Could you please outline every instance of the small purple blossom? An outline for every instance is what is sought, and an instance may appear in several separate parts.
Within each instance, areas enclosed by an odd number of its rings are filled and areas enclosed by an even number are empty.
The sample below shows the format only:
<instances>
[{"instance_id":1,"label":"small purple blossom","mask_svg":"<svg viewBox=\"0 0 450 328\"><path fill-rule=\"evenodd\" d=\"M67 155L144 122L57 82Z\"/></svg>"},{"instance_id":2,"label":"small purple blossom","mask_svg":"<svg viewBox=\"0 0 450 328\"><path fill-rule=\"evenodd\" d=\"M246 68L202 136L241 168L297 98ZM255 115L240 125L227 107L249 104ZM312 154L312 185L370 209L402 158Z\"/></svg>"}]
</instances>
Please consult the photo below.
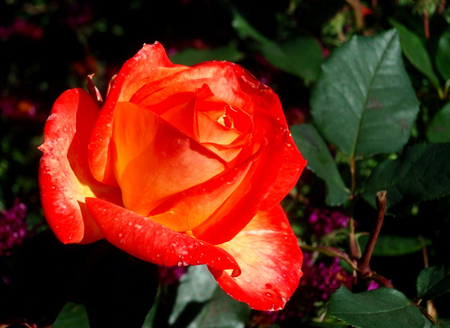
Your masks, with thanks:
<instances>
[{"instance_id":1,"label":"small purple blossom","mask_svg":"<svg viewBox=\"0 0 450 328\"><path fill-rule=\"evenodd\" d=\"M370 290L378 289L380 287L378 283L374 280L370 281L370 282L367 288L368 292Z\"/></svg>"},{"instance_id":2,"label":"small purple blossom","mask_svg":"<svg viewBox=\"0 0 450 328\"><path fill-rule=\"evenodd\" d=\"M21 245L27 236L28 227L26 221L26 215L27 209L25 205L17 200L16 200L12 208L4 211L0 211L0 256L7 256L11 255L14 248Z\"/></svg>"},{"instance_id":3,"label":"small purple blossom","mask_svg":"<svg viewBox=\"0 0 450 328\"><path fill-rule=\"evenodd\" d=\"M347 228L350 218L349 216L337 210L332 210L324 208L315 208L311 213L308 219L308 223L312 230L314 234L320 237L324 236L338 229Z\"/></svg>"},{"instance_id":4,"label":"small purple blossom","mask_svg":"<svg viewBox=\"0 0 450 328\"><path fill-rule=\"evenodd\" d=\"M68 16L62 19L62 23L68 26L72 29L76 29L77 28L89 25L93 20L93 15L91 6L87 5L81 5L77 3L69 5L68 12L69 12Z\"/></svg>"},{"instance_id":5,"label":"small purple blossom","mask_svg":"<svg viewBox=\"0 0 450 328\"><path fill-rule=\"evenodd\" d=\"M187 267L173 266L169 266L167 267L161 266L159 270L159 276L160 284L171 285L172 285L178 282L183 275L187 272Z\"/></svg>"},{"instance_id":6,"label":"small purple blossom","mask_svg":"<svg viewBox=\"0 0 450 328\"><path fill-rule=\"evenodd\" d=\"M392 284L392 280L390 279L387 280L387 281L383 283L383 279L382 282L376 281L377 280L372 280L368 283L367 290L368 291L380 288L380 287L387 286L387 283Z\"/></svg>"},{"instance_id":7,"label":"small purple blossom","mask_svg":"<svg viewBox=\"0 0 450 328\"><path fill-rule=\"evenodd\" d=\"M43 34L43 28L33 23L27 21L20 18L16 18L11 25L6 27L4 26L0 26L0 39L4 39L4 40L8 39L14 35L18 35L30 38L34 40L38 40L42 38Z\"/></svg>"},{"instance_id":8,"label":"small purple blossom","mask_svg":"<svg viewBox=\"0 0 450 328\"><path fill-rule=\"evenodd\" d=\"M307 317L315 313L318 304L328 301L332 293L344 284L350 288L353 276L340 266L339 262L339 258L333 258L331 262L314 262L312 254L304 252L304 257L303 270L304 274L301 280L298 288L290 300L286 305L285 309L275 312L262 312L266 323L287 323L299 321L303 318ZM263 320L260 316L259 320Z\"/></svg>"},{"instance_id":9,"label":"small purple blossom","mask_svg":"<svg viewBox=\"0 0 450 328\"><path fill-rule=\"evenodd\" d=\"M36 119L40 116L38 112L39 106L37 103L27 99L18 100L14 98L5 97L0 99L0 114L8 117L15 118L23 118Z\"/></svg>"},{"instance_id":10,"label":"small purple blossom","mask_svg":"<svg viewBox=\"0 0 450 328\"><path fill-rule=\"evenodd\" d=\"M309 290L309 297L318 301L326 301L330 298L331 294L344 284L350 286L352 277L339 265L340 259L335 257L330 264L325 264L325 262L321 262L316 265L311 266L309 271L307 273L307 278L308 280L304 286Z\"/></svg>"}]
</instances>

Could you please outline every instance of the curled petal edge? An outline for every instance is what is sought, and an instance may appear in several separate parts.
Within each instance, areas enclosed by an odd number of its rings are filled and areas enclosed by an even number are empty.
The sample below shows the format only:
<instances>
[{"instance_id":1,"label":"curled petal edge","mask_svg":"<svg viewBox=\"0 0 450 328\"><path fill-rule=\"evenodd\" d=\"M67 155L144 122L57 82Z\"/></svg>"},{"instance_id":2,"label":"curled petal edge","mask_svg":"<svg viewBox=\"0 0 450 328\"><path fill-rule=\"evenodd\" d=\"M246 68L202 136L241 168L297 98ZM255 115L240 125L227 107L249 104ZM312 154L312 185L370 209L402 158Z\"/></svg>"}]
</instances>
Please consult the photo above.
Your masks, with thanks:
<instances>
[{"instance_id":1,"label":"curled petal edge","mask_svg":"<svg viewBox=\"0 0 450 328\"><path fill-rule=\"evenodd\" d=\"M45 215L50 226L59 240L64 243L91 243L104 237L101 233L87 211L84 201L85 197L96 197L101 196L112 202L121 203L120 190L115 189L104 185L95 180L90 173L87 161L87 140L98 113L98 108L87 92L82 89L72 89L65 92L58 98L53 106L51 114L47 120L44 131L45 142L38 148L44 153L40 161L39 176L39 182L42 204Z\"/></svg>"},{"instance_id":2,"label":"curled petal edge","mask_svg":"<svg viewBox=\"0 0 450 328\"><path fill-rule=\"evenodd\" d=\"M235 258L242 271L240 276L234 277L224 270L209 267L210 271L214 276L221 288L232 297L239 301L245 302L253 309L264 311L282 310L297 287L302 275L301 267L303 259L302 253L298 245L296 236L292 230L280 204L268 211L259 211L252 221L234 238L228 242L217 246L225 250Z\"/></svg>"},{"instance_id":3,"label":"curled petal edge","mask_svg":"<svg viewBox=\"0 0 450 328\"><path fill-rule=\"evenodd\" d=\"M205 264L218 270L232 270L233 277L239 275L241 271L235 259L224 250L206 242L191 237L186 234L174 231L148 218L119 206L97 198L87 198L86 203L89 211L107 240L115 246L136 257L155 264L166 266L176 265L181 266Z\"/></svg>"}]
</instances>

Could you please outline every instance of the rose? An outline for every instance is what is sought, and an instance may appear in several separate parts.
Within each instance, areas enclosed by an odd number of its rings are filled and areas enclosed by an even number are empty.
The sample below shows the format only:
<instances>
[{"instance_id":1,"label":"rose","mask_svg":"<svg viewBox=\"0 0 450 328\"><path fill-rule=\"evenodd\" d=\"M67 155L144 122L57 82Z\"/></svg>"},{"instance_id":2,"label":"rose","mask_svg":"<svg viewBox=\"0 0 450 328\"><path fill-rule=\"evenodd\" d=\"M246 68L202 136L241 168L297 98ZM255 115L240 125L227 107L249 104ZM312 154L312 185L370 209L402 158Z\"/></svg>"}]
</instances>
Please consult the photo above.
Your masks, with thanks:
<instances>
[{"instance_id":1,"label":"rose","mask_svg":"<svg viewBox=\"0 0 450 328\"><path fill-rule=\"evenodd\" d=\"M273 90L261 83L243 68L233 63L212 61L190 67L171 64L161 44L155 43L144 47L124 65L113 81L102 108L98 110L97 90L90 82L90 95L82 89L67 90L56 100L45 126L45 142L39 148L43 152L39 176L43 209L49 225L62 243L90 243L105 237L112 244L134 256L159 265L189 265L206 264L218 283L229 295L259 310L281 309L297 287L301 274L302 255L295 236L279 203L294 185L306 163L296 148L289 133L279 100Z\"/></svg>"}]
</instances>

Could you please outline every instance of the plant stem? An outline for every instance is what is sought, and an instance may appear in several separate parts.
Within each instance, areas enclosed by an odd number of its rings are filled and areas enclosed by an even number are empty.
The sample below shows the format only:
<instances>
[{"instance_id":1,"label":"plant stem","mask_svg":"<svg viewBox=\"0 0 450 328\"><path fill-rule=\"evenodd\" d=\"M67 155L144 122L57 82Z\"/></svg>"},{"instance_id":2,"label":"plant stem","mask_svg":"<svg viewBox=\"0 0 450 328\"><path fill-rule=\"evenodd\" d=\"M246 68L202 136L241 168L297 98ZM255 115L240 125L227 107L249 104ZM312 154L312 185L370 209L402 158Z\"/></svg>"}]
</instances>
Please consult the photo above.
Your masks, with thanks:
<instances>
[{"instance_id":1,"label":"plant stem","mask_svg":"<svg viewBox=\"0 0 450 328\"><path fill-rule=\"evenodd\" d=\"M369 240L364 250L362 257L358 263L358 267L362 275L367 275L371 273L370 264L369 266L370 261L381 227L383 223L387 200L386 197L386 191L379 191L376 195L377 211L378 215L377 216L377 221L373 230L370 235Z\"/></svg>"},{"instance_id":2,"label":"plant stem","mask_svg":"<svg viewBox=\"0 0 450 328\"><path fill-rule=\"evenodd\" d=\"M351 182L351 196L350 194L351 199L353 199L356 186L356 174L355 163L355 159L353 155L350 158L350 164Z\"/></svg>"},{"instance_id":3,"label":"plant stem","mask_svg":"<svg viewBox=\"0 0 450 328\"><path fill-rule=\"evenodd\" d=\"M358 31L362 30L364 25L363 17L361 7L362 6L359 0L347 0L347 1L350 5L352 8L354 13L355 25Z\"/></svg>"},{"instance_id":4,"label":"plant stem","mask_svg":"<svg viewBox=\"0 0 450 328\"><path fill-rule=\"evenodd\" d=\"M360 252L360 250L357 243L355 235L354 221L353 217L350 218L349 229L349 243L351 258L354 259L359 259L361 255Z\"/></svg>"},{"instance_id":5,"label":"plant stem","mask_svg":"<svg viewBox=\"0 0 450 328\"><path fill-rule=\"evenodd\" d=\"M438 318L438 314L433 300L428 300L427 303L427 312L431 318ZM423 244L422 251L424 262L424 267L427 268L429 267L429 263L427 250L425 242L424 243L423 238L424 237L420 236L419 237Z\"/></svg>"},{"instance_id":6,"label":"plant stem","mask_svg":"<svg viewBox=\"0 0 450 328\"><path fill-rule=\"evenodd\" d=\"M430 38L429 21L429 15L428 10L424 10L423 14L424 24L424 31L425 37L428 41Z\"/></svg>"},{"instance_id":7,"label":"plant stem","mask_svg":"<svg viewBox=\"0 0 450 328\"><path fill-rule=\"evenodd\" d=\"M443 14L445 10L446 2L446 0L441 0L439 5L438 10L439 14Z\"/></svg>"}]
</instances>

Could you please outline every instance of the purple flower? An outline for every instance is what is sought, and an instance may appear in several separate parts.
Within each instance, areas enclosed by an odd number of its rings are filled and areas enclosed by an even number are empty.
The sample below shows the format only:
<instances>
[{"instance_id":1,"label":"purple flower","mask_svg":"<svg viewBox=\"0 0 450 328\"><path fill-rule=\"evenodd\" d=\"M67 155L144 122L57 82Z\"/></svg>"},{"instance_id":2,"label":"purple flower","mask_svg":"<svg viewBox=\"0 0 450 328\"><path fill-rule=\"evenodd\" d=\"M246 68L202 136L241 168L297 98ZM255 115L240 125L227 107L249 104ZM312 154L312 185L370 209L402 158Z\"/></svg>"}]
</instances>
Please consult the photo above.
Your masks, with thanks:
<instances>
[{"instance_id":1,"label":"purple flower","mask_svg":"<svg viewBox=\"0 0 450 328\"><path fill-rule=\"evenodd\" d=\"M33 23L27 21L20 18L15 18L14 22L10 26L4 27L6 26L0 26L0 38L5 40L9 38L14 35L18 35L30 38L36 40L42 39L43 33L43 28Z\"/></svg>"},{"instance_id":2,"label":"purple flower","mask_svg":"<svg viewBox=\"0 0 450 328\"><path fill-rule=\"evenodd\" d=\"M172 285L178 282L182 276L186 273L187 269L187 267L173 266L163 267L161 266L159 270L159 280L160 284L171 285Z\"/></svg>"},{"instance_id":3,"label":"purple flower","mask_svg":"<svg viewBox=\"0 0 450 328\"><path fill-rule=\"evenodd\" d=\"M368 292L370 290L378 289L379 288L379 284L374 280L370 281L370 282L367 288Z\"/></svg>"},{"instance_id":4,"label":"purple flower","mask_svg":"<svg viewBox=\"0 0 450 328\"><path fill-rule=\"evenodd\" d=\"M19 118L36 119L40 120L41 116L38 110L40 106L35 102L31 100L27 99L21 99L19 100L14 97L5 97L0 99L0 115L2 115L13 118Z\"/></svg>"},{"instance_id":5,"label":"purple flower","mask_svg":"<svg viewBox=\"0 0 450 328\"><path fill-rule=\"evenodd\" d=\"M16 199L16 200L12 208L4 211L0 211L0 256L7 256L11 255L14 249L22 244L24 240L27 236L28 229L26 221L26 215L27 209L25 205Z\"/></svg>"},{"instance_id":6,"label":"purple flower","mask_svg":"<svg viewBox=\"0 0 450 328\"><path fill-rule=\"evenodd\" d=\"M324 208L315 208L311 213L308 219L308 223L312 230L315 235L321 237L330 233L338 229L347 228L350 218L349 216L337 210L332 210Z\"/></svg>"},{"instance_id":7,"label":"purple flower","mask_svg":"<svg viewBox=\"0 0 450 328\"><path fill-rule=\"evenodd\" d=\"M303 278L305 282L304 286L309 290L309 296L317 301L327 301L330 297L332 293L344 284L350 285L352 277L339 265L339 258L335 257L330 264L325 264L323 261L316 265L311 266L306 274L307 278Z\"/></svg>"},{"instance_id":8,"label":"purple flower","mask_svg":"<svg viewBox=\"0 0 450 328\"><path fill-rule=\"evenodd\" d=\"M61 19L63 24L65 24L72 29L76 29L85 26L89 25L93 20L93 16L92 9L90 5L82 5L75 3L70 5L67 9L69 13L66 17Z\"/></svg>"},{"instance_id":9,"label":"purple flower","mask_svg":"<svg viewBox=\"0 0 450 328\"><path fill-rule=\"evenodd\" d=\"M314 315L319 305L329 300L331 294L344 284L350 289L352 279L352 275L343 269L339 264L339 258L333 258L331 262L314 262L312 254L304 252L304 259L303 270L304 274L301 280L300 285L292 297L290 301L286 303L285 309L277 312L262 312L256 316L256 320L265 324L282 323L286 324L299 321L303 318Z\"/></svg>"}]
</instances>

